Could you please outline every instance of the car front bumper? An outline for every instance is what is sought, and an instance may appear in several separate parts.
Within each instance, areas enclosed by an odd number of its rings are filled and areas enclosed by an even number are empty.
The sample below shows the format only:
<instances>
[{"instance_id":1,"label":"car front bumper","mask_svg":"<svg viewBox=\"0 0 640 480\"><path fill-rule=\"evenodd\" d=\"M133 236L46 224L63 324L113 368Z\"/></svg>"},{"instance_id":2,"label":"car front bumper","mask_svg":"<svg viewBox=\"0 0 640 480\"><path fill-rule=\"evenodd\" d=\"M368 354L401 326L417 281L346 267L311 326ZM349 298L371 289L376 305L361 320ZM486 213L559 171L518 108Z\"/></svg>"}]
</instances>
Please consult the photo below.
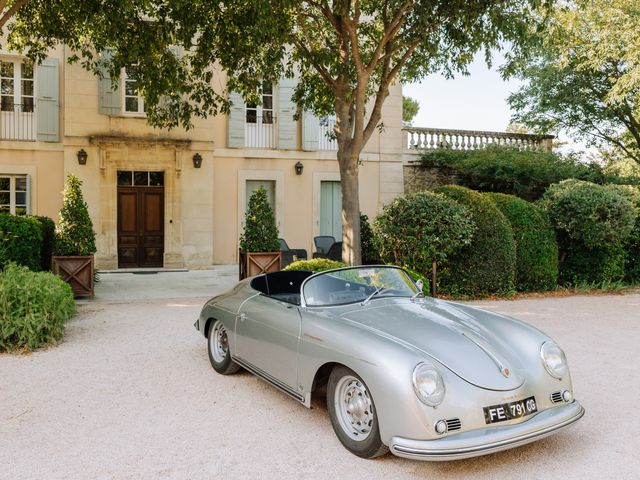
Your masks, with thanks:
<instances>
[{"instance_id":1,"label":"car front bumper","mask_svg":"<svg viewBox=\"0 0 640 480\"><path fill-rule=\"evenodd\" d=\"M413 459L433 461L440 461L462 459L493 453L529 443L545 437L579 420L585 413L584 409L577 400L572 403L559 407L546 410L521 423L502 427L489 427L460 433L434 440L413 440L400 437L392 437L389 446L392 453L398 456Z\"/></svg>"}]
</instances>

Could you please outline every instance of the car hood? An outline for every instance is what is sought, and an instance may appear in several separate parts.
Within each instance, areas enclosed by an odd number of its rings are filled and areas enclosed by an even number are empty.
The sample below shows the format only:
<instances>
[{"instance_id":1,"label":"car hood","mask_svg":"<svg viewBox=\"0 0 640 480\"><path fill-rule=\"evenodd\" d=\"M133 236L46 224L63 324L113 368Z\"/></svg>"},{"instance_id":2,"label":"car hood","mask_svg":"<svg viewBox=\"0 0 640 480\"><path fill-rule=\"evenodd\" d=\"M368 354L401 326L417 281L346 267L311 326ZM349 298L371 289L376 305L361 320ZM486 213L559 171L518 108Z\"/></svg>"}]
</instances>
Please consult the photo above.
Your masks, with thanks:
<instances>
[{"instance_id":1,"label":"car hood","mask_svg":"<svg viewBox=\"0 0 640 480\"><path fill-rule=\"evenodd\" d=\"M422 301L397 300L393 301L381 299L372 302L367 306L348 311L339 315L363 328L402 344L417 349L438 361L466 381L481 388L504 391L516 389L524 383L525 372L517 354L509 347L508 340L481 323L479 320L448 303L426 299Z\"/></svg>"}]
</instances>

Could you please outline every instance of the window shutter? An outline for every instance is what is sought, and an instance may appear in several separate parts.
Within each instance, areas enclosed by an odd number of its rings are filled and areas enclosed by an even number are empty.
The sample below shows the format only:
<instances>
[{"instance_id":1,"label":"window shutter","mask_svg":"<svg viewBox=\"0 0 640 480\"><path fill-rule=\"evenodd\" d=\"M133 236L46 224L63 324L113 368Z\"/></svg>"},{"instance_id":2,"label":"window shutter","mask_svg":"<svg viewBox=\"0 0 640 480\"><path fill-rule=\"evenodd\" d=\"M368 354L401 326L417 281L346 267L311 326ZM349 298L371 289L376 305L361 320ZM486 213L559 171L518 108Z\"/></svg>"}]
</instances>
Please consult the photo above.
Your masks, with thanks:
<instances>
[{"instance_id":1,"label":"window shutter","mask_svg":"<svg viewBox=\"0 0 640 480\"><path fill-rule=\"evenodd\" d=\"M304 111L302 115L302 128L303 142L302 146L303 150L311 151L315 151L319 149L320 122L318 118L312 112Z\"/></svg>"},{"instance_id":2,"label":"window shutter","mask_svg":"<svg viewBox=\"0 0 640 480\"><path fill-rule=\"evenodd\" d=\"M298 81L294 78L281 78L279 83L278 116L278 148L283 149L293 150L297 148L297 123L294 118L297 108L292 98L294 90Z\"/></svg>"},{"instance_id":3,"label":"window shutter","mask_svg":"<svg viewBox=\"0 0 640 480\"><path fill-rule=\"evenodd\" d=\"M122 103L121 94L118 88L112 85L112 80L107 67L103 65L100 68L99 89L99 113L106 115L120 115L122 110ZM110 52L103 52L102 57L108 61L112 56Z\"/></svg>"},{"instance_id":4,"label":"window shutter","mask_svg":"<svg viewBox=\"0 0 640 480\"><path fill-rule=\"evenodd\" d=\"M32 214L31 205L31 175L26 174L26 212L27 216Z\"/></svg>"},{"instance_id":5,"label":"window shutter","mask_svg":"<svg viewBox=\"0 0 640 480\"><path fill-rule=\"evenodd\" d=\"M59 65L57 59L47 58L36 68L36 86L37 90L36 107L37 141L55 142L59 141Z\"/></svg>"},{"instance_id":6,"label":"window shutter","mask_svg":"<svg viewBox=\"0 0 640 480\"><path fill-rule=\"evenodd\" d=\"M229 99L231 103L228 119L227 131L228 135L228 147L237 148L241 148L245 147L245 104L241 95L235 92L229 92Z\"/></svg>"}]
</instances>

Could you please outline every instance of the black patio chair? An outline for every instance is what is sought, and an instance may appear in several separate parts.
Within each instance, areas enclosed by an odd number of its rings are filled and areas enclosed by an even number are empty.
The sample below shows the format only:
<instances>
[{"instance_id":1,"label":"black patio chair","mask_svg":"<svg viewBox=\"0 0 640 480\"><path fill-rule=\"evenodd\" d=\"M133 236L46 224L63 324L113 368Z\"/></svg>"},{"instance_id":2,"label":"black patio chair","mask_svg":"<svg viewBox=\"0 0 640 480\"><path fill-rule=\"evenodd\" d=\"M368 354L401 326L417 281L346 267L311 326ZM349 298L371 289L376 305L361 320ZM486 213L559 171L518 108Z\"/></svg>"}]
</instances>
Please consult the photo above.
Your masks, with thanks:
<instances>
[{"instance_id":1,"label":"black patio chair","mask_svg":"<svg viewBox=\"0 0 640 480\"><path fill-rule=\"evenodd\" d=\"M329 249L327 253L314 252L313 258L324 258L336 261L342 261L342 241L338 242L334 242Z\"/></svg>"},{"instance_id":2,"label":"black patio chair","mask_svg":"<svg viewBox=\"0 0 640 480\"><path fill-rule=\"evenodd\" d=\"M292 263L296 260L307 260L307 253L306 249L291 249L285 240L279 237L281 256L281 267L283 268Z\"/></svg>"},{"instance_id":3,"label":"black patio chair","mask_svg":"<svg viewBox=\"0 0 640 480\"><path fill-rule=\"evenodd\" d=\"M316 253L324 254L328 253L329 249L335 242L335 238L332 236L314 236L314 242L316 249ZM315 255L314 253L314 258L316 258Z\"/></svg>"}]
</instances>

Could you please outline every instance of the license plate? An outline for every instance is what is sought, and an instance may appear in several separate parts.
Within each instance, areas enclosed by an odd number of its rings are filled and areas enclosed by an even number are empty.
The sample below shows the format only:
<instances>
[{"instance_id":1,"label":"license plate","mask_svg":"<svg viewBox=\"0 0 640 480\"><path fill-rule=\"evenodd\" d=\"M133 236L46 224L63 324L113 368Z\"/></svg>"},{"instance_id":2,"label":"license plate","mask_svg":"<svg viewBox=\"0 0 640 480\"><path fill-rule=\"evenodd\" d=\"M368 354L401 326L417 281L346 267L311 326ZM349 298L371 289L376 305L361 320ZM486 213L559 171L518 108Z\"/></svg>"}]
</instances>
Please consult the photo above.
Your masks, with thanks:
<instances>
[{"instance_id":1,"label":"license plate","mask_svg":"<svg viewBox=\"0 0 640 480\"><path fill-rule=\"evenodd\" d=\"M534 413L537 412L537 406L534 396L508 403L484 407L484 413L486 424L490 424L521 418Z\"/></svg>"}]
</instances>

